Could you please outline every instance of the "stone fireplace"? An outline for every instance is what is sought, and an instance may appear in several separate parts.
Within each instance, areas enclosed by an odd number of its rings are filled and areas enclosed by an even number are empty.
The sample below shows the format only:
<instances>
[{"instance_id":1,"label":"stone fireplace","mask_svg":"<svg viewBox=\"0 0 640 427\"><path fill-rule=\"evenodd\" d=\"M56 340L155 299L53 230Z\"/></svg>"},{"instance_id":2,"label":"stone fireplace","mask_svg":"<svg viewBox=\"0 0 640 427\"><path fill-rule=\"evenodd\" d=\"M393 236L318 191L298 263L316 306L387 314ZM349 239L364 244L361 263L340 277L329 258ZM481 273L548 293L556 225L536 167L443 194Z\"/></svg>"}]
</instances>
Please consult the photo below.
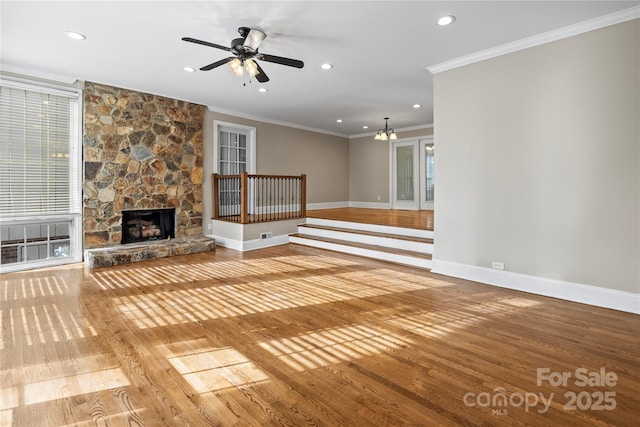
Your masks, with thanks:
<instances>
[{"instance_id":1,"label":"stone fireplace","mask_svg":"<svg viewBox=\"0 0 640 427\"><path fill-rule=\"evenodd\" d=\"M83 146L84 168L83 197L83 242L85 250L118 246L125 241L123 229L123 211L158 209L172 209L175 225L172 236L179 240L202 236L203 125L204 106L150 94L93 83L86 81L84 91L84 131ZM147 236L156 232L145 229Z\"/></svg>"}]
</instances>

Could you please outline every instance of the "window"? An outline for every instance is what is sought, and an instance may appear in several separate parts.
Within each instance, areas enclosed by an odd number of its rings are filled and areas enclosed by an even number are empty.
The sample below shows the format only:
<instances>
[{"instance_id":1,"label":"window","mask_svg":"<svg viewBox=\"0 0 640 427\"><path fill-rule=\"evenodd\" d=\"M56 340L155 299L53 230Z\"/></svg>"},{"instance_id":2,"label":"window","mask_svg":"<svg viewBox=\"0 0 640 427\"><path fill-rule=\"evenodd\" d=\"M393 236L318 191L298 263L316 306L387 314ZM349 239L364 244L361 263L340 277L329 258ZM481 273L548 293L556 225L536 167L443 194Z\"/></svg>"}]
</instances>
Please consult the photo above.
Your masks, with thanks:
<instances>
[{"instance_id":1,"label":"window","mask_svg":"<svg viewBox=\"0 0 640 427\"><path fill-rule=\"evenodd\" d=\"M245 171L251 174L256 174L256 128L254 127L236 124L214 120L214 163L213 168L214 172L223 175L236 175Z\"/></svg>"},{"instance_id":2,"label":"window","mask_svg":"<svg viewBox=\"0 0 640 427\"><path fill-rule=\"evenodd\" d=\"M80 125L81 92L47 86L38 86L19 80L3 79L0 83L0 260L3 272L81 261L82 257L81 236Z\"/></svg>"},{"instance_id":3,"label":"window","mask_svg":"<svg viewBox=\"0 0 640 427\"><path fill-rule=\"evenodd\" d=\"M248 132L236 129L231 129L224 127L220 127L219 132L219 170L221 175L236 175L247 170L247 140Z\"/></svg>"},{"instance_id":4,"label":"window","mask_svg":"<svg viewBox=\"0 0 640 427\"><path fill-rule=\"evenodd\" d=\"M255 137L256 131L253 127L218 121L214 121L214 172L223 175L238 175L243 172L251 174L256 174L255 155ZM228 180L219 188L217 205L224 210L223 216L234 215L239 215L240 197L240 181Z\"/></svg>"}]
</instances>

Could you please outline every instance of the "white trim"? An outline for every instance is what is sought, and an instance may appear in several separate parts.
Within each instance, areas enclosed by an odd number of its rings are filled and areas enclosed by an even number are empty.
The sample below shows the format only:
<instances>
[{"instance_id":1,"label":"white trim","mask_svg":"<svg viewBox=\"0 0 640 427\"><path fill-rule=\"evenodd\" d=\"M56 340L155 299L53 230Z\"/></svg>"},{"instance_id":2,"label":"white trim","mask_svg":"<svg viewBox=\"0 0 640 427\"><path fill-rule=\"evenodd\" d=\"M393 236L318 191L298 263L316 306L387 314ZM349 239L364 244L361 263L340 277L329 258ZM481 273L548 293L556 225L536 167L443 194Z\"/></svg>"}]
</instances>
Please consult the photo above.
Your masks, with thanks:
<instances>
[{"instance_id":1,"label":"white trim","mask_svg":"<svg viewBox=\"0 0 640 427\"><path fill-rule=\"evenodd\" d=\"M434 146L434 136L428 136L430 137L420 138L418 142L419 146L418 150L419 154L419 208L421 210L434 210L434 201L426 202L427 190L426 179L427 175L426 160L426 147L429 145Z\"/></svg>"},{"instance_id":2,"label":"white trim","mask_svg":"<svg viewBox=\"0 0 640 427\"><path fill-rule=\"evenodd\" d=\"M329 202L311 203L307 203L306 209L308 210L331 209L336 208L340 208L349 207L351 202L345 202Z\"/></svg>"},{"instance_id":3,"label":"white trim","mask_svg":"<svg viewBox=\"0 0 640 427\"><path fill-rule=\"evenodd\" d=\"M395 128L393 129L397 132L401 132L417 130L426 129L431 129L435 126L432 124L427 124L423 125L420 125L412 126L401 128ZM358 138L362 137L375 136L377 132L369 132L365 133L349 135L349 139Z\"/></svg>"},{"instance_id":4,"label":"white trim","mask_svg":"<svg viewBox=\"0 0 640 427\"><path fill-rule=\"evenodd\" d=\"M213 169L213 173L219 173L219 134L221 126L248 132L248 138L246 150L247 159L246 157L247 172L250 174L256 174L256 141L257 137L256 132L256 127L217 120L213 120L213 146L214 150Z\"/></svg>"},{"instance_id":5,"label":"white trim","mask_svg":"<svg viewBox=\"0 0 640 427\"><path fill-rule=\"evenodd\" d=\"M213 234L214 235L207 235L207 237L215 238L216 246L219 246L238 251L242 251L242 241L221 236Z\"/></svg>"},{"instance_id":6,"label":"white trim","mask_svg":"<svg viewBox=\"0 0 640 427\"><path fill-rule=\"evenodd\" d=\"M257 121L264 123L272 124L309 131L317 133L326 134L339 137L348 138L348 135L310 127L300 125L293 123L275 120L263 117L245 114L237 111L229 110L220 107L212 106L206 106L211 112L229 115L236 117Z\"/></svg>"},{"instance_id":7,"label":"white trim","mask_svg":"<svg viewBox=\"0 0 640 427\"><path fill-rule=\"evenodd\" d=\"M575 302L627 312L640 314L640 294L571 282L505 271L496 270L484 267L462 264L434 259L432 265L432 273L440 274L474 281L486 284Z\"/></svg>"},{"instance_id":8,"label":"white trim","mask_svg":"<svg viewBox=\"0 0 640 427\"><path fill-rule=\"evenodd\" d=\"M265 248L280 245L289 244L289 234L284 234L265 239L257 239L245 241L242 241L216 235L207 235L207 237L215 238L216 245L241 252Z\"/></svg>"},{"instance_id":9,"label":"white trim","mask_svg":"<svg viewBox=\"0 0 640 427\"><path fill-rule=\"evenodd\" d=\"M367 202L351 201L348 203L348 207L360 208L375 209L391 209L391 204L387 202Z\"/></svg>"},{"instance_id":10,"label":"white trim","mask_svg":"<svg viewBox=\"0 0 640 427\"><path fill-rule=\"evenodd\" d=\"M49 218L54 221L58 218L61 222L70 221L69 245L72 252L71 256L57 259L49 258L32 262L18 262L14 264L6 264L2 266L2 271L6 272L13 271L19 271L82 262L84 250L83 239L83 179L84 175L83 142L83 134L84 88L55 81L34 80L32 76L12 75L5 72L0 72L0 85L2 86L59 96L71 99L76 105L71 112L70 129L69 153L76 163L70 165L69 179L71 187L70 192L76 191L77 198L73 201L73 193L70 207L72 212L77 208L77 212L62 216L58 215L38 217L21 218L23 223L30 222L40 223L49 222Z\"/></svg>"},{"instance_id":11,"label":"white trim","mask_svg":"<svg viewBox=\"0 0 640 427\"><path fill-rule=\"evenodd\" d=\"M21 272L43 268L53 268L68 265L82 263L82 256L83 252L81 247L76 251L80 253L79 260L74 257L63 257L52 259L53 258L28 262L4 264L0 267L0 272L1 274L16 272Z\"/></svg>"},{"instance_id":12,"label":"white trim","mask_svg":"<svg viewBox=\"0 0 640 427\"><path fill-rule=\"evenodd\" d=\"M69 98L78 98L79 107L82 108L83 89L73 86L62 84L58 84L55 82L47 82L4 74L0 74L0 85L26 90L37 91L42 93L46 93L54 95L63 96ZM82 122L80 121L79 125L82 126Z\"/></svg>"},{"instance_id":13,"label":"white trim","mask_svg":"<svg viewBox=\"0 0 640 427\"><path fill-rule=\"evenodd\" d=\"M35 81L29 79L37 79L38 83L43 83L44 86L48 84L53 86L60 85L73 85L78 81L77 78L66 74L60 74L48 71L36 70L10 64L4 64L0 63L0 72L7 78L11 77L15 79L22 79L26 81ZM9 75L11 74L16 75L15 77ZM25 78L19 77L17 76L25 76ZM44 83L43 80L49 81Z\"/></svg>"},{"instance_id":14,"label":"white trim","mask_svg":"<svg viewBox=\"0 0 640 427\"><path fill-rule=\"evenodd\" d=\"M427 67L427 69L430 73L435 74L488 59L500 56L573 36L635 19L640 18L640 6L636 6L599 17L533 36L477 52Z\"/></svg>"},{"instance_id":15,"label":"white trim","mask_svg":"<svg viewBox=\"0 0 640 427\"><path fill-rule=\"evenodd\" d=\"M289 243L289 237L288 233L283 235L279 235L264 239L257 239L245 241L243 242L242 251L247 251L265 248L275 246L287 244Z\"/></svg>"},{"instance_id":16,"label":"white trim","mask_svg":"<svg viewBox=\"0 0 640 427\"><path fill-rule=\"evenodd\" d=\"M391 205L391 209L420 210L420 186L421 182L420 171L420 159L419 146L420 138L414 137L409 138L405 138L389 141L389 198ZM414 201L397 200L397 147L405 147L412 147L413 151L413 181Z\"/></svg>"}]
</instances>

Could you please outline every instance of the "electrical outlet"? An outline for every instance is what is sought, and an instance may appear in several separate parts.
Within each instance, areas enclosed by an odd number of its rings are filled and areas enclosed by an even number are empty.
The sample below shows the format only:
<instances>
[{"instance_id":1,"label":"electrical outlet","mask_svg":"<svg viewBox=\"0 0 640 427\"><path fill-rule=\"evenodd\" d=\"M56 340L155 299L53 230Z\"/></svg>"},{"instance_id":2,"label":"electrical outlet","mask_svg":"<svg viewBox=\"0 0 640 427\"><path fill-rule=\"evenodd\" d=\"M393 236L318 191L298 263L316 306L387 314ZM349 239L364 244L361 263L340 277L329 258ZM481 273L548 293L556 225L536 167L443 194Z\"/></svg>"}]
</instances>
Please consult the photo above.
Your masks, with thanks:
<instances>
[{"instance_id":1,"label":"electrical outlet","mask_svg":"<svg viewBox=\"0 0 640 427\"><path fill-rule=\"evenodd\" d=\"M208 223L207 226L208 231L211 231L212 229L212 224L210 223Z\"/></svg>"},{"instance_id":2,"label":"electrical outlet","mask_svg":"<svg viewBox=\"0 0 640 427\"><path fill-rule=\"evenodd\" d=\"M273 232L264 232L260 234L260 239L265 239L273 237Z\"/></svg>"},{"instance_id":3,"label":"electrical outlet","mask_svg":"<svg viewBox=\"0 0 640 427\"><path fill-rule=\"evenodd\" d=\"M379 194L377 197L378 202L379 201L381 200L381 196Z\"/></svg>"},{"instance_id":4,"label":"electrical outlet","mask_svg":"<svg viewBox=\"0 0 640 427\"><path fill-rule=\"evenodd\" d=\"M503 262L499 262L493 261L491 266L492 266L493 269L502 270L506 269L505 268L505 266Z\"/></svg>"}]
</instances>

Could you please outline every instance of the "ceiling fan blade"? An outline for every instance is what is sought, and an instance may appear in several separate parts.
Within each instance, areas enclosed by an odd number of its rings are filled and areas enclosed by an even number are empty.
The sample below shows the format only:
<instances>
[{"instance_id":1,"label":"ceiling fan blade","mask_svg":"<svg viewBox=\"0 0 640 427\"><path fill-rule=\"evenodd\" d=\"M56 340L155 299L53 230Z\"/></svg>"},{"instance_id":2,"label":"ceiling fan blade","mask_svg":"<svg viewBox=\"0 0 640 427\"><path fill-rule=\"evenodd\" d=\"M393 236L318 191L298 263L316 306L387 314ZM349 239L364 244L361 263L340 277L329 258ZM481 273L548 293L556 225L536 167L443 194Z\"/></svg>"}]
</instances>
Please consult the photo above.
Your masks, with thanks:
<instances>
[{"instance_id":1,"label":"ceiling fan blade","mask_svg":"<svg viewBox=\"0 0 640 427\"><path fill-rule=\"evenodd\" d=\"M234 57L228 57L208 65L204 66L199 69L202 71L208 71L225 64L236 58Z\"/></svg>"},{"instance_id":2,"label":"ceiling fan blade","mask_svg":"<svg viewBox=\"0 0 640 427\"><path fill-rule=\"evenodd\" d=\"M185 41L203 45L227 51L228 51L232 50L228 47L227 47L212 43L196 39L188 37L183 37L182 40Z\"/></svg>"},{"instance_id":3,"label":"ceiling fan blade","mask_svg":"<svg viewBox=\"0 0 640 427\"><path fill-rule=\"evenodd\" d=\"M257 51L259 46L266 37L265 33L259 30L251 29L245 39L243 46L248 47L253 51Z\"/></svg>"},{"instance_id":4,"label":"ceiling fan blade","mask_svg":"<svg viewBox=\"0 0 640 427\"><path fill-rule=\"evenodd\" d=\"M298 68L303 68L304 64L302 61L288 58L265 54L260 54L255 57L261 60L265 61L293 67Z\"/></svg>"},{"instance_id":5,"label":"ceiling fan blade","mask_svg":"<svg viewBox=\"0 0 640 427\"><path fill-rule=\"evenodd\" d=\"M255 76L256 80L261 83L265 83L269 81L270 80L269 78L257 62L253 61L255 62L259 73Z\"/></svg>"}]
</instances>

